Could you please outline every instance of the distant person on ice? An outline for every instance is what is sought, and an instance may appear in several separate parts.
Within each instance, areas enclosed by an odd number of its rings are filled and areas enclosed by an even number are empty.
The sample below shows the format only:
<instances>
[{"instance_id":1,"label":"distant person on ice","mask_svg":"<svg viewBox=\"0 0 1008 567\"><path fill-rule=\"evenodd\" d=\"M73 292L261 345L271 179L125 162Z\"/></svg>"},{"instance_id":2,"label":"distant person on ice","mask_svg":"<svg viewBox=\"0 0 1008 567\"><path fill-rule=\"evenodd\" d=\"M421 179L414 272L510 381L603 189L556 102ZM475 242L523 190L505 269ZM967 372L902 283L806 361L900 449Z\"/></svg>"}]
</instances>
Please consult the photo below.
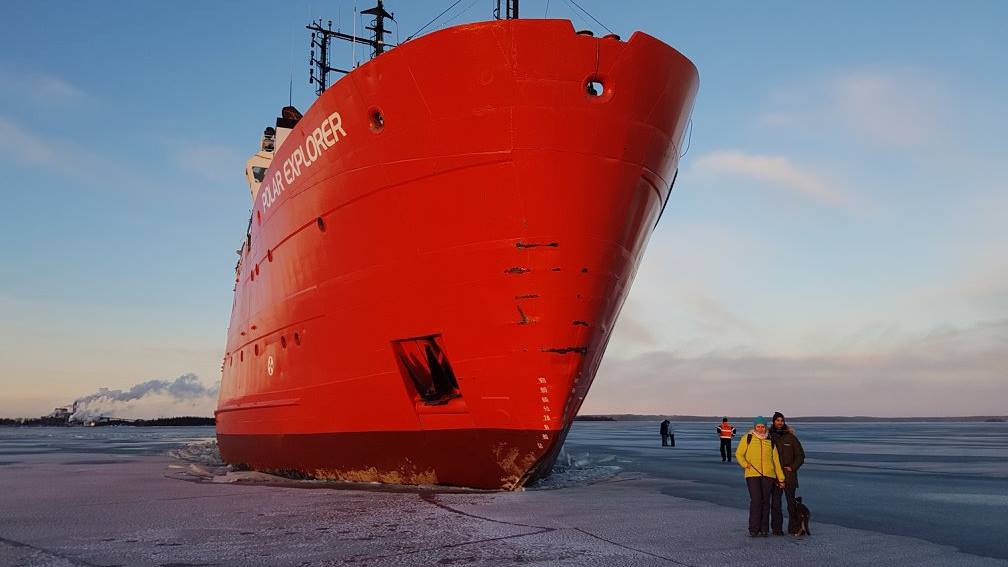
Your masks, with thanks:
<instances>
[{"instance_id":1,"label":"distant person on ice","mask_svg":"<svg viewBox=\"0 0 1008 567\"><path fill-rule=\"evenodd\" d=\"M785 478L778 452L769 436L766 417L760 416L754 419L754 427L748 434L741 438L736 453L736 461L744 470L744 474L750 498L750 506L748 528L750 537L760 536L765 537L769 535L770 521L770 503L772 486L776 485L783 490Z\"/></svg>"},{"instance_id":2,"label":"distant person on ice","mask_svg":"<svg viewBox=\"0 0 1008 567\"><path fill-rule=\"evenodd\" d=\"M784 535L783 529L783 517L781 503L781 494L786 495L788 515L788 533L792 535L798 535L800 525L795 494L798 485L797 472L804 462L804 450L799 440L794 434L794 430L786 424L784 415L777 411L773 417L772 427L770 431L770 436L779 455L780 462L784 471L785 481L784 487L774 486L771 491L771 526L774 535Z\"/></svg>"},{"instance_id":3,"label":"distant person on ice","mask_svg":"<svg viewBox=\"0 0 1008 567\"><path fill-rule=\"evenodd\" d=\"M720 439L720 451L722 462L731 462L731 441L736 433L736 429L730 424L727 417L724 417L720 425L716 429Z\"/></svg>"},{"instance_id":4,"label":"distant person on ice","mask_svg":"<svg viewBox=\"0 0 1008 567\"><path fill-rule=\"evenodd\" d=\"M660 432L662 439L662 446L669 446L668 439L669 441L669 430L670 420L666 419L660 423Z\"/></svg>"}]
</instances>

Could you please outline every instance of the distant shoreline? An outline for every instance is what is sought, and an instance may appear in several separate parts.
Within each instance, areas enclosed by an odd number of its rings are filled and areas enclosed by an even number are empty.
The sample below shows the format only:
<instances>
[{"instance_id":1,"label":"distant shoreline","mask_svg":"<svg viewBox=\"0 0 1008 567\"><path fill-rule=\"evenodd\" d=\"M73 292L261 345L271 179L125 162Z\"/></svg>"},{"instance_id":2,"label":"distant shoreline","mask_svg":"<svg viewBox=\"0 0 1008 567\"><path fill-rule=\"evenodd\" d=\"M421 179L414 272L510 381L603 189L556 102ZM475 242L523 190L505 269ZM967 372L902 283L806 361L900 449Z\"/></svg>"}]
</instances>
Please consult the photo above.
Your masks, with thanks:
<instances>
[{"instance_id":1,"label":"distant shoreline","mask_svg":"<svg viewBox=\"0 0 1008 567\"><path fill-rule=\"evenodd\" d=\"M186 416L165 418L128 420L122 419L113 419L93 424L85 423L69 423L65 420L53 418L0 418L0 427L28 427L51 426L59 427L110 426L150 427L195 426L215 426L215 418ZM788 418L789 422L800 423L870 423L893 422L971 422L1003 423L1008 421L1008 416L952 416L930 417L824 416L797 416ZM621 414L602 414L598 415L577 415L575 421L627 422L632 421L661 421L667 418L676 422L720 422L722 416ZM729 420L736 423L747 423L753 416L728 416Z\"/></svg>"},{"instance_id":2,"label":"distant shoreline","mask_svg":"<svg viewBox=\"0 0 1008 567\"><path fill-rule=\"evenodd\" d=\"M204 417L184 416L178 417L147 419L104 419L99 421L81 422L70 422L64 418L47 417L37 418L22 418L18 419L6 418L0 418L0 426L15 427L37 427L41 426L64 427L97 427L118 426L147 427L211 426L215 426L215 417Z\"/></svg>"},{"instance_id":3,"label":"distant shoreline","mask_svg":"<svg viewBox=\"0 0 1008 567\"><path fill-rule=\"evenodd\" d=\"M788 421L799 423L834 422L953 422L988 422L995 423L1008 422L1008 416L955 416L933 417L887 417L865 416L796 416L788 417ZM578 415L574 421L660 421L666 419L683 422L720 422L724 416L666 415L613 414L604 414L600 415ZM749 421L754 416L728 416L729 421L741 423Z\"/></svg>"}]
</instances>

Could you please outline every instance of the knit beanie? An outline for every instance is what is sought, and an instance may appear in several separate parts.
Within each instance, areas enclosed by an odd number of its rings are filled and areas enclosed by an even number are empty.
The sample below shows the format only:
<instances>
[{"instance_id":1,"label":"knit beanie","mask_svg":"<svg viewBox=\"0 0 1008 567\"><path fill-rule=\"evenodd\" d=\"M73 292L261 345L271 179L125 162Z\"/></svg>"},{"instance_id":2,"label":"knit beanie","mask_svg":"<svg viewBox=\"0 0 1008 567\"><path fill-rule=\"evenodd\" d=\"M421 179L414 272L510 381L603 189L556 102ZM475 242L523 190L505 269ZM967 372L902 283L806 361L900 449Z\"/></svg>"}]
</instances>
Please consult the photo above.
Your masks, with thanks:
<instances>
[{"instance_id":1,"label":"knit beanie","mask_svg":"<svg viewBox=\"0 0 1008 567\"><path fill-rule=\"evenodd\" d=\"M757 425L761 425L766 426L767 424L767 419L763 416L759 416L755 418L753 422L754 426Z\"/></svg>"},{"instance_id":2,"label":"knit beanie","mask_svg":"<svg viewBox=\"0 0 1008 567\"><path fill-rule=\"evenodd\" d=\"M773 414L773 417L771 421L775 421L779 416L781 419L785 419L785 417L782 413L778 411Z\"/></svg>"}]
</instances>

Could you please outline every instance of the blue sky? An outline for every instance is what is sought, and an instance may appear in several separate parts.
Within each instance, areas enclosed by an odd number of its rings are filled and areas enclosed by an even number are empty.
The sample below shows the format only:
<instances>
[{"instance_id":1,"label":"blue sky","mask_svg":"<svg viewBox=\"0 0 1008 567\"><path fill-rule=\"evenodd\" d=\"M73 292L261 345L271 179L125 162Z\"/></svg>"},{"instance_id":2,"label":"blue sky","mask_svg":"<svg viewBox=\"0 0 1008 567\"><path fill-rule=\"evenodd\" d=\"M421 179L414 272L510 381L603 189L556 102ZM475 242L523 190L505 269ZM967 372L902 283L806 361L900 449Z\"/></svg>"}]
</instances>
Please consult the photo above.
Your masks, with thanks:
<instances>
[{"instance_id":1,"label":"blue sky","mask_svg":"<svg viewBox=\"0 0 1008 567\"><path fill-rule=\"evenodd\" d=\"M702 5L668 2L579 0L579 4L625 38L638 29L659 37L695 61L701 76L690 146L668 209L655 233L584 412L751 414L779 409L790 414L955 415L1008 413L1008 156L1005 148L1008 44L1001 29L1008 10L1002 2L729 3ZM327 16L350 30L352 1L305 3L19 3L5 7L0 47L0 162L4 167L0 232L0 356L4 362L0 416L37 415L101 387L124 388L153 379L174 379L192 371L208 386L217 380L231 302L233 268L250 207L241 171L264 126L286 102L292 72L294 103L304 110L314 97L306 81L307 21ZM389 2L404 39L452 2ZM464 1L436 25L486 19L491 0ZM551 0L549 17L574 18L576 28L602 29L561 0ZM523 17L542 17L546 1L524 0Z\"/></svg>"}]
</instances>

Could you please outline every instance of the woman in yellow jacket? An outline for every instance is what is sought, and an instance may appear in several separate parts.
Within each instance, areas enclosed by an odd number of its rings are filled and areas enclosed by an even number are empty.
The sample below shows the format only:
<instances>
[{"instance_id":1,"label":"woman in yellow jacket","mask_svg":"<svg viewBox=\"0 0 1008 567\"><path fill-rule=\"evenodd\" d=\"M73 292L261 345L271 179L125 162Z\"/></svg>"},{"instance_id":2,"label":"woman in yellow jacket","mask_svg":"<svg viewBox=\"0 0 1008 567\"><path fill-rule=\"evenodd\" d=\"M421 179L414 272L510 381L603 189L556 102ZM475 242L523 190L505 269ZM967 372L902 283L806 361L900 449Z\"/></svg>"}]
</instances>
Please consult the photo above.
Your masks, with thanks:
<instances>
[{"instance_id":1,"label":"woman in yellow jacket","mask_svg":"<svg viewBox=\"0 0 1008 567\"><path fill-rule=\"evenodd\" d=\"M760 416L754 419L754 426L750 433L742 437L736 451L736 462L745 470L745 478L750 497L749 532L751 537L761 536L766 537L769 533L771 494L771 489L775 481L780 488L784 487L785 475L779 459L778 451L769 437L766 417Z\"/></svg>"}]
</instances>

